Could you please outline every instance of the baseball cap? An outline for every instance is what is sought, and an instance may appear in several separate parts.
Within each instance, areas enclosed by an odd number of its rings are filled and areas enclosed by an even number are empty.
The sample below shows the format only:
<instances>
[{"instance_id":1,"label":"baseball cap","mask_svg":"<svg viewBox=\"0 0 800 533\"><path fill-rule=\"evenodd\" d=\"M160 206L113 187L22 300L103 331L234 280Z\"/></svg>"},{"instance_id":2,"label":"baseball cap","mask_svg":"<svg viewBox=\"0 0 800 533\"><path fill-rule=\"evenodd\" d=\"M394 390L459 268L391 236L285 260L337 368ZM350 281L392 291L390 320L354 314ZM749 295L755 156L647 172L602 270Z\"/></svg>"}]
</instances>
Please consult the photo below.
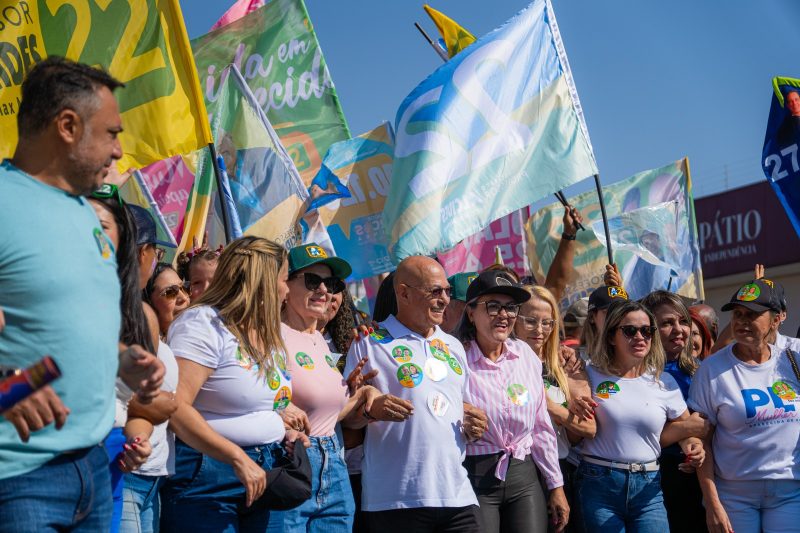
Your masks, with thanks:
<instances>
[{"instance_id":1,"label":"baseball cap","mask_svg":"<svg viewBox=\"0 0 800 533\"><path fill-rule=\"evenodd\" d=\"M474 277L476 278L470 283L466 293L466 300L468 303L473 301L484 294L501 294L511 296L515 303L523 303L529 300L531 296L529 292L518 285L508 273L500 271L486 271Z\"/></svg>"},{"instance_id":2,"label":"baseball cap","mask_svg":"<svg viewBox=\"0 0 800 533\"><path fill-rule=\"evenodd\" d=\"M338 257L330 257L322 247L316 243L308 243L293 248L289 251L288 258L289 263L288 266L290 275L300 270L316 264L322 264L328 266L331 270L333 275L343 280L347 278L351 273L352 269L348 262Z\"/></svg>"},{"instance_id":3,"label":"baseball cap","mask_svg":"<svg viewBox=\"0 0 800 533\"><path fill-rule=\"evenodd\" d=\"M772 281L767 279L753 280L739 288L733 295L728 303L722 306L721 311L731 311L735 306L740 305L757 312L762 312L766 310L771 310L777 312L781 312L781 304L779 292Z\"/></svg>"},{"instance_id":4,"label":"baseball cap","mask_svg":"<svg viewBox=\"0 0 800 533\"><path fill-rule=\"evenodd\" d=\"M563 316L563 322L565 327L578 327L583 326L587 318L588 312L588 298L580 298L569 306Z\"/></svg>"},{"instance_id":5,"label":"baseball cap","mask_svg":"<svg viewBox=\"0 0 800 533\"><path fill-rule=\"evenodd\" d=\"M776 291L781 310L785 312L787 310L788 304L786 298L785 289L782 284L773 281L766 278L761 279L766 283L772 283L775 291Z\"/></svg>"},{"instance_id":6,"label":"baseball cap","mask_svg":"<svg viewBox=\"0 0 800 533\"><path fill-rule=\"evenodd\" d=\"M150 212L143 208L137 205L128 203L126 207L131 215L135 224L137 231L137 246L152 244L163 247L170 248L176 248L175 244L163 241L158 239L156 224Z\"/></svg>"},{"instance_id":7,"label":"baseball cap","mask_svg":"<svg viewBox=\"0 0 800 533\"><path fill-rule=\"evenodd\" d=\"M478 275L476 272L466 272L455 274L446 279L451 287L451 299L459 300L463 302L467 302L467 290L472 281L476 279Z\"/></svg>"},{"instance_id":8,"label":"baseball cap","mask_svg":"<svg viewBox=\"0 0 800 533\"><path fill-rule=\"evenodd\" d=\"M627 301L629 298L627 293L623 287L617 286L601 286L593 291L589 297L588 302L588 311L604 309L608 308L614 301Z\"/></svg>"}]
</instances>

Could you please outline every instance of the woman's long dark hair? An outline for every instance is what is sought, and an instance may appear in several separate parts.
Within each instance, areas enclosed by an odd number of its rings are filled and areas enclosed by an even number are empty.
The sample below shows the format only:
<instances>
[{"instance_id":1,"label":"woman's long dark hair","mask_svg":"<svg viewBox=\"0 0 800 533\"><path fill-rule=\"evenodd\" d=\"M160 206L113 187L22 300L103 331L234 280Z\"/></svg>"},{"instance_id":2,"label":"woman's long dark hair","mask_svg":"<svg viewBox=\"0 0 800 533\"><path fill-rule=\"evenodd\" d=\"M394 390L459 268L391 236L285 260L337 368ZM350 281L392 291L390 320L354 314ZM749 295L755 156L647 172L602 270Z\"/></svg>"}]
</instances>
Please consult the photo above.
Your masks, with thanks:
<instances>
[{"instance_id":1,"label":"woman's long dark hair","mask_svg":"<svg viewBox=\"0 0 800 533\"><path fill-rule=\"evenodd\" d=\"M396 272L392 272L382 281L377 292L375 304L373 312L373 320L376 322L382 322L392 315L397 314L397 303L393 280Z\"/></svg>"},{"instance_id":2,"label":"woman's long dark hair","mask_svg":"<svg viewBox=\"0 0 800 533\"><path fill-rule=\"evenodd\" d=\"M138 259L137 232L132 218L126 207L114 198L91 198L111 213L118 227L119 243L116 252L116 258L118 266L117 272L121 287L121 298L120 303L122 318L120 336L120 341L127 345L138 344L151 353L155 353L151 334L143 308L141 295Z\"/></svg>"},{"instance_id":3,"label":"woman's long dark hair","mask_svg":"<svg viewBox=\"0 0 800 533\"><path fill-rule=\"evenodd\" d=\"M142 292L142 299L149 304L152 305L152 294L155 289L155 283L157 279L165 270L175 270L170 263L161 262L157 263L151 276L148 280L146 285Z\"/></svg>"},{"instance_id":4,"label":"woman's long dark hair","mask_svg":"<svg viewBox=\"0 0 800 533\"><path fill-rule=\"evenodd\" d=\"M344 290L343 295L342 302L337 312L327 325L325 329L329 333L338 353L346 355L353 340L353 330L356 326L354 315L357 311L348 290Z\"/></svg>"}]
</instances>

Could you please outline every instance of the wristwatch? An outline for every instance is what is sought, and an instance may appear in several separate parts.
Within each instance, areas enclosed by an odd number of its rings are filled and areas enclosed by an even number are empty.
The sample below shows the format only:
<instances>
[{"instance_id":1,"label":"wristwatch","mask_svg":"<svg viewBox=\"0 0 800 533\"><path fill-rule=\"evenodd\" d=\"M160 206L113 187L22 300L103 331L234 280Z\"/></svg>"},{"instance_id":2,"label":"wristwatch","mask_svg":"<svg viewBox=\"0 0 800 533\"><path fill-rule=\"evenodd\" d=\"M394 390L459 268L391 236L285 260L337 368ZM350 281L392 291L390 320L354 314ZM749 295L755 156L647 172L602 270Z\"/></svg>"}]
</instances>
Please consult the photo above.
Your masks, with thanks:
<instances>
[{"instance_id":1,"label":"wristwatch","mask_svg":"<svg viewBox=\"0 0 800 533\"><path fill-rule=\"evenodd\" d=\"M577 235L575 234L569 234L565 232L563 232L561 238L564 240L573 241L577 239Z\"/></svg>"}]
</instances>

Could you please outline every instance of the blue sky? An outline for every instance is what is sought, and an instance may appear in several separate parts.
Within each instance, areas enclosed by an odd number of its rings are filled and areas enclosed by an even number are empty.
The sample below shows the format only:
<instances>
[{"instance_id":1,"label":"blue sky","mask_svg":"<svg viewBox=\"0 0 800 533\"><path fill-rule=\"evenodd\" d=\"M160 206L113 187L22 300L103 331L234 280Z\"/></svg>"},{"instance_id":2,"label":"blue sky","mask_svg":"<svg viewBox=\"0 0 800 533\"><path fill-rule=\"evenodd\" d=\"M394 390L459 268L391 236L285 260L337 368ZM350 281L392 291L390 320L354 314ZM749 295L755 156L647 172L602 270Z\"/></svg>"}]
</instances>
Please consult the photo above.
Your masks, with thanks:
<instances>
[{"instance_id":1,"label":"blue sky","mask_svg":"<svg viewBox=\"0 0 800 533\"><path fill-rule=\"evenodd\" d=\"M696 198L763 179L759 162L771 97L771 77L778 75L800 78L800 3L796 0L671 0L552 0L581 99L603 183L610 183L687 155L690 159ZM433 36L437 32L418 2L406 0L305 0L353 135L369 130L384 120L394 121L396 109L405 96L442 62L412 25L417 20ZM523 0L429 0L432 5L478 36L493 30L529 3ZM203 35L230 4L219 0L181 0L190 38ZM568 193L587 188L584 183Z\"/></svg>"}]
</instances>

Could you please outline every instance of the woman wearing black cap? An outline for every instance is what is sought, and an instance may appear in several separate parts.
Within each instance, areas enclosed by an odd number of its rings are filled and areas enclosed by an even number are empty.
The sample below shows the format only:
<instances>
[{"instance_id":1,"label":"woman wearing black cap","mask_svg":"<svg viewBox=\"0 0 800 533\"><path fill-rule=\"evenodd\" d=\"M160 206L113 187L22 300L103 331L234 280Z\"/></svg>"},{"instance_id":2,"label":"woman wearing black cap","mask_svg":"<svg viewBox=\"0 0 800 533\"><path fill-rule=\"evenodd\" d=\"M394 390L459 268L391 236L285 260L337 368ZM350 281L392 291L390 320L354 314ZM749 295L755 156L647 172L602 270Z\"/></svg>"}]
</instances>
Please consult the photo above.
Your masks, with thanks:
<instances>
[{"instance_id":1,"label":"woman wearing black cap","mask_svg":"<svg viewBox=\"0 0 800 533\"><path fill-rule=\"evenodd\" d=\"M546 530L548 507L557 531L563 531L569 519L569 508L563 489L563 480L559 465L556 437L549 418L542 376L542 363L527 344L511 337L520 305L530 299L530 294L518 285L506 273L491 271L480 274L470 285L467 292L467 307L455 335L464 343L467 357L469 385L465 401L485 411L489 420L488 429L479 440L468 444L465 465L480 505L481 531L491 532L508 531L521 532ZM550 491L549 502L545 505L544 492L537 478L537 465Z\"/></svg>"},{"instance_id":2,"label":"woman wearing black cap","mask_svg":"<svg viewBox=\"0 0 800 533\"><path fill-rule=\"evenodd\" d=\"M776 347L773 343L780 321L781 304L773 284L767 280L755 280L739 288L722 310L732 312L731 327L735 342L703 361L693 379L689 395L689 405L707 417L716 428L706 447L712 451L713 459L701 468L698 474L706 508L706 518L710 532L786 531L800 524L800 396L799 354Z\"/></svg>"}]
</instances>

